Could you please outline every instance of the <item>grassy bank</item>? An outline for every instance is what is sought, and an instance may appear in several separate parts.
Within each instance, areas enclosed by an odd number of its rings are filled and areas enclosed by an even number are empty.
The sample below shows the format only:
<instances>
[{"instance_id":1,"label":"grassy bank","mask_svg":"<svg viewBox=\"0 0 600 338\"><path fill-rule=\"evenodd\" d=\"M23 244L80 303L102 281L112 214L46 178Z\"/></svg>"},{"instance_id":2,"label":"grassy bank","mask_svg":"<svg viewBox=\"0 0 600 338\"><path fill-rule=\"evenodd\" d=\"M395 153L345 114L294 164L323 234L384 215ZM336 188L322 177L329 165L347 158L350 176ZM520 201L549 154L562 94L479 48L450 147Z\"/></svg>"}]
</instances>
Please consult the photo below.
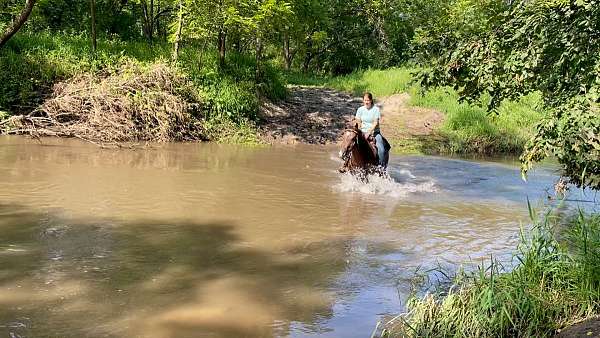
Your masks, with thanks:
<instances>
[{"instance_id":1,"label":"grassy bank","mask_svg":"<svg viewBox=\"0 0 600 338\"><path fill-rule=\"evenodd\" d=\"M503 102L497 112L489 112L484 108L487 103L485 98L475 103L459 102L457 92L450 88L440 88L423 92L420 87L412 82L415 68L406 67L383 70L372 70L358 71L345 76L329 77L304 76L297 73L287 75L288 81L293 84L325 86L352 93L359 96L365 91L370 91L378 98L404 92L411 94L410 106L436 109L445 115L444 121L435 131L435 142L426 139L398 140L397 144L407 144L426 153L467 154L479 153L484 154L519 153L532 133L534 124L542 117L540 95L536 93L526 96L517 102L507 101Z\"/></svg>"},{"instance_id":2,"label":"grassy bank","mask_svg":"<svg viewBox=\"0 0 600 338\"><path fill-rule=\"evenodd\" d=\"M172 45L165 43L156 43L151 46L146 42L125 42L117 40L98 40L98 53L92 56L89 39L85 36L21 32L0 51L0 117L26 113L36 108L52 94L54 85L82 74L92 74L119 73L124 64L136 64L145 67L156 64L170 64L171 51ZM282 98L286 92L283 80L277 71L269 64L265 64L262 79L256 80L254 58L230 53L223 68L219 68L216 55L208 53L199 53L196 45L182 48L176 72L188 81L195 90L194 100L200 107L201 116L206 128L206 137L216 141L254 143L258 141L253 125L259 108L258 95L274 100Z\"/></svg>"},{"instance_id":3,"label":"grassy bank","mask_svg":"<svg viewBox=\"0 0 600 338\"><path fill-rule=\"evenodd\" d=\"M372 91L377 98L406 92L411 95L410 106L434 109L444 114L444 122L434 130L433 137L396 140L396 151L402 151L402 147L426 153L492 154L520 152L531 133L533 124L542 116L538 108L540 100L539 95L533 94L517 102L503 102L499 109L499 114L490 114L484 109L485 99L478 104L459 103L457 94L452 89L442 88L428 91L423 94L418 86L412 83L414 68L409 67L360 71L344 76L334 77L307 76L297 73L288 73L284 79L277 67L265 64L262 79L257 82L255 76L255 59L229 52L224 69L217 65L217 55L199 52L200 46L184 46L176 69L195 88L202 118L206 123L206 137L212 140L251 143L258 142L253 124L256 120L259 107L259 95L276 101L286 95L285 83L326 86L360 95L363 91ZM98 40L98 52L92 57L89 39L83 35L73 35L21 32L0 51L0 117L29 112L38 107L51 93L55 84L85 73L115 72L126 63L136 63L144 66L170 63L171 44L157 42L151 46L143 41Z\"/></svg>"},{"instance_id":4,"label":"grassy bank","mask_svg":"<svg viewBox=\"0 0 600 338\"><path fill-rule=\"evenodd\" d=\"M410 299L408 303L408 312L389 323L384 331L384 337L514 337L542 337L551 336L560 329L585 319L600 315L600 215L587 215L580 213L565 220L549 214L535 225L528 235L523 235L515 257L517 265L511 272L504 272L503 267L497 262L479 268L476 273L469 274L463 273L456 277L450 287L436 293Z\"/></svg>"}]
</instances>

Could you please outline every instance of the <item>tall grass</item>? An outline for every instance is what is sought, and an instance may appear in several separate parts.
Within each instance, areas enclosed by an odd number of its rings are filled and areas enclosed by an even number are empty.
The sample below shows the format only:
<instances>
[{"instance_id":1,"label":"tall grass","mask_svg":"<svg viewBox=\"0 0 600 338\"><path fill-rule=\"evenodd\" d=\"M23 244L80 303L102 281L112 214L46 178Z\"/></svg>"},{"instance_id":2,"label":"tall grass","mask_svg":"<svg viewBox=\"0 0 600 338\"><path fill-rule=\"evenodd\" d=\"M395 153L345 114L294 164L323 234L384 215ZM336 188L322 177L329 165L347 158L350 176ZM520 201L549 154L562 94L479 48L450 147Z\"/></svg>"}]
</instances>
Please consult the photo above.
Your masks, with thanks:
<instances>
[{"instance_id":1,"label":"tall grass","mask_svg":"<svg viewBox=\"0 0 600 338\"><path fill-rule=\"evenodd\" d=\"M403 67L401 68L391 68L384 70L359 70L347 75L333 77L319 76L312 74L307 75L293 72L286 73L286 78L290 84L324 86L335 89L348 92L358 96L362 95L365 91L369 91L376 97L387 96L406 91L411 87L412 76L411 73L416 69Z\"/></svg>"},{"instance_id":2,"label":"tall grass","mask_svg":"<svg viewBox=\"0 0 600 338\"><path fill-rule=\"evenodd\" d=\"M588 215L581 212L564 223L549 214L535 225L527 235L522 234L516 257L517 264L513 271L505 272L500 263L494 262L472 274L459 276L449 289L420 298L414 296L408 303L409 312L389 324L384 333L386 337L542 337L551 336L559 329L590 317L600 315L600 215Z\"/></svg>"}]
</instances>

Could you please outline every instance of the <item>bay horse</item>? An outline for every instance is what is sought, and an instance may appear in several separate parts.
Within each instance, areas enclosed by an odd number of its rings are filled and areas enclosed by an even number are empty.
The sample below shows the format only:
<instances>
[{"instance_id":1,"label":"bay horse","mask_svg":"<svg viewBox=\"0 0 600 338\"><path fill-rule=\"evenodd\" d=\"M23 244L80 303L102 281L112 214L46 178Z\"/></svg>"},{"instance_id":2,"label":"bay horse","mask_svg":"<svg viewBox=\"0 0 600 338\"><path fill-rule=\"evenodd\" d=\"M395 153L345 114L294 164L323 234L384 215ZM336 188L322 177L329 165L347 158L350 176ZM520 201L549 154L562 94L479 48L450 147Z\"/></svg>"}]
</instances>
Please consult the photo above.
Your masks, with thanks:
<instances>
[{"instance_id":1,"label":"bay horse","mask_svg":"<svg viewBox=\"0 0 600 338\"><path fill-rule=\"evenodd\" d=\"M385 152L384 166L380 167L376 148L374 140L371 142L365 137L363 132L358 127L356 123L350 128L346 128L342 135L341 147L339 155L344 162L343 166L338 170L341 172L349 172L356 175L363 176L374 173L384 174L389 158L389 148Z\"/></svg>"}]
</instances>

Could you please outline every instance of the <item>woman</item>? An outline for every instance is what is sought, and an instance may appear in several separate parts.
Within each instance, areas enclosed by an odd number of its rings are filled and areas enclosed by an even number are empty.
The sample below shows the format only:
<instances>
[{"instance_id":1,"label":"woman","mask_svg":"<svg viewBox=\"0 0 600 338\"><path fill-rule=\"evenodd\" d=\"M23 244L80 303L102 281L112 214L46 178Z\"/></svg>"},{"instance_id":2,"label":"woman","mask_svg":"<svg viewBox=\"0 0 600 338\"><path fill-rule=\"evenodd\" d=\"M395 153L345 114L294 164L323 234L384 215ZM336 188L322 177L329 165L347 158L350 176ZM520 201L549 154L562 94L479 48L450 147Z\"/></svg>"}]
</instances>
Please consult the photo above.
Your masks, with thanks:
<instances>
[{"instance_id":1,"label":"woman","mask_svg":"<svg viewBox=\"0 0 600 338\"><path fill-rule=\"evenodd\" d=\"M359 107L356 113L355 118L359 124L359 127L367 139L371 137L375 137L377 149L379 164L380 166L385 167L387 164L385 160L385 153L386 149L384 139L381 134L379 125L381 117L381 114L378 108L373 103L373 95L369 92L365 92L363 96L363 106Z\"/></svg>"}]
</instances>

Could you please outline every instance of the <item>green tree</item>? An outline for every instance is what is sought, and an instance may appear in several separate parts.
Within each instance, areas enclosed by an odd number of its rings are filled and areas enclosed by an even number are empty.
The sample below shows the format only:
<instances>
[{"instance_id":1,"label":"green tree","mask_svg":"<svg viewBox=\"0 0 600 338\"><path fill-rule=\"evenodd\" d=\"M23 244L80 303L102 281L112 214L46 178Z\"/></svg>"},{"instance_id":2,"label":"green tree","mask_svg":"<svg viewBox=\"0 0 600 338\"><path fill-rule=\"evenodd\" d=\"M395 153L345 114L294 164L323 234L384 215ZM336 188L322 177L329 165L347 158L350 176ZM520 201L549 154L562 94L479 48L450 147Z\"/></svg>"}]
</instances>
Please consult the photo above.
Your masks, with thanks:
<instances>
[{"instance_id":1,"label":"green tree","mask_svg":"<svg viewBox=\"0 0 600 338\"><path fill-rule=\"evenodd\" d=\"M503 99L514 99L534 91L541 91L550 114L537 126L535 135L529 143L522 158L524 174L537 162L548 156L556 156L563 169L563 174L577 185L600 189L600 117L598 113L600 66L600 0L521 0L489 19L489 27L472 34L470 38L457 41L434 60L433 68L420 74L422 85L453 85L465 99L474 100L487 93L490 97L490 108L497 107Z\"/></svg>"}]
</instances>

